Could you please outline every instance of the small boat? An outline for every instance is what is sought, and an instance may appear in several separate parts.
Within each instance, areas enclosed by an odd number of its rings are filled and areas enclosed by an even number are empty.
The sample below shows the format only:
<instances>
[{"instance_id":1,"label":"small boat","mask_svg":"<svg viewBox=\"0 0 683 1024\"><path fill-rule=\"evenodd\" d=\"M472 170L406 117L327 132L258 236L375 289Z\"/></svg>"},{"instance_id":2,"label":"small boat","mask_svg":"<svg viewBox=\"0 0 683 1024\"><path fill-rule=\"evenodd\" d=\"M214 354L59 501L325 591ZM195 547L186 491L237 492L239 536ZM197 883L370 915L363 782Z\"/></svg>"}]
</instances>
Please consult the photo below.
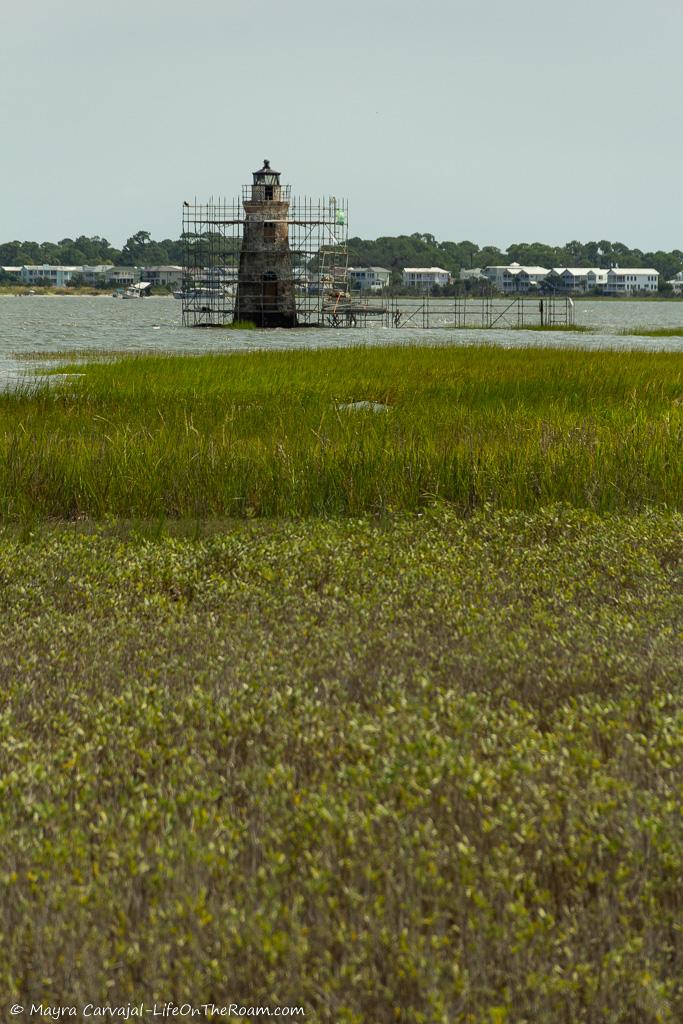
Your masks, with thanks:
<instances>
[{"instance_id":1,"label":"small boat","mask_svg":"<svg viewBox=\"0 0 683 1024\"><path fill-rule=\"evenodd\" d=\"M133 285L126 289L121 296L122 299L127 299L142 298L148 296L151 285L149 282L140 282Z\"/></svg>"}]
</instances>

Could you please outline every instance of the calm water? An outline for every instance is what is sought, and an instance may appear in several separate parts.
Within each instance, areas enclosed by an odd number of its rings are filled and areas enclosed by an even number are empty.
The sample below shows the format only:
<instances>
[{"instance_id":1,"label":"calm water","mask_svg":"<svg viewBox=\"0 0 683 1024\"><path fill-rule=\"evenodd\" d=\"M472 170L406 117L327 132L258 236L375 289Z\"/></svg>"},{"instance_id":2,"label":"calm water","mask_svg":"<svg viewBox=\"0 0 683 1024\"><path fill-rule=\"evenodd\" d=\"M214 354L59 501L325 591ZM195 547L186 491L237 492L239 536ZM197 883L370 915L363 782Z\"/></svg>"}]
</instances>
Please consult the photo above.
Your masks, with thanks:
<instances>
[{"instance_id":1,"label":"calm water","mask_svg":"<svg viewBox=\"0 0 683 1024\"><path fill-rule=\"evenodd\" d=\"M683 302L594 302L577 300L575 305L576 323L599 331L591 335L498 330L459 330L371 327L359 329L329 329L281 330L241 332L184 328L181 323L181 303L171 297L128 301L109 297L53 296L0 296L0 385L8 386L22 378L27 365L20 359L22 353L82 349L143 351L156 349L199 352L274 348L285 349L410 342L460 345L483 341L508 347L547 345L560 347L607 348L683 351ZM619 335L619 331L640 327L681 327L681 337L649 338ZM407 309L411 302L405 299L401 307Z\"/></svg>"}]
</instances>

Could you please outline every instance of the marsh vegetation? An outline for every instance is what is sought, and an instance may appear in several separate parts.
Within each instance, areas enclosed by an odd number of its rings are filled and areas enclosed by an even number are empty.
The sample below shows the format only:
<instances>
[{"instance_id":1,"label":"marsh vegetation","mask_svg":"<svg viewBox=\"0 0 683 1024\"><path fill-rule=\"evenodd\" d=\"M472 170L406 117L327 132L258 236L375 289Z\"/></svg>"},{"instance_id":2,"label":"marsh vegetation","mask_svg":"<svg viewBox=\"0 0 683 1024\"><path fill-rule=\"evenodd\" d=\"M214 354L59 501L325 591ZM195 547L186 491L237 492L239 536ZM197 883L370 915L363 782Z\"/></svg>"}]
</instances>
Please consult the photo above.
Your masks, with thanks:
<instances>
[{"instance_id":1,"label":"marsh vegetation","mask_svg":"<svg viewBox=\"0 0 683 1024\"><path fill-rule=\"evenodd\" d=\"M532 510L557 501L598 511L636 510L654 506L679 507L683 481L683 354L597 351L401 346L173 357L156 354L59 367L60 379L51 386L40 382L0 396L0 515L17 520L32 514L56 518L119 516L191 518L257 516L355 515L418 510L442 499L464 514L484 506Z\"/></svg>"},{"instance_id":2,"label":"marsh vegetation","mask_svg":"<svg viewBox=\"0 0 683 1024\"><path fill-rule=\"evenodd\" d=\"M8 999L72 1002L162 999L305 1005L308 1020L341 1024L383 1022L677 1022L683 1015L680 787L683 758L681 663L681 515L666 513L599 516L561 506L532 514L481 512L466 520L444 506L416 518L234 522L190 536L149 527L67 525L6 530L0 550L3 614L0 660L3 702L0 730L2 882L0 984Z\"/></svg>"},{"instance_id":3,"label":"marsh vegetation","mask_svg":"<svg viewBox=\"0 0 683 1024\"><path fill-rule=\"evenodd\" d=\"M0 398L0 849L0 984L9 1004L161 1001L304 1005L307 1019L332 1024L557 1024L675 1024L683 1018L683 923L680 783L683 766L683 519L681 515L683 354L409 347L174 357L160 355L80 360Z\"/></svg>"}]
</instances>

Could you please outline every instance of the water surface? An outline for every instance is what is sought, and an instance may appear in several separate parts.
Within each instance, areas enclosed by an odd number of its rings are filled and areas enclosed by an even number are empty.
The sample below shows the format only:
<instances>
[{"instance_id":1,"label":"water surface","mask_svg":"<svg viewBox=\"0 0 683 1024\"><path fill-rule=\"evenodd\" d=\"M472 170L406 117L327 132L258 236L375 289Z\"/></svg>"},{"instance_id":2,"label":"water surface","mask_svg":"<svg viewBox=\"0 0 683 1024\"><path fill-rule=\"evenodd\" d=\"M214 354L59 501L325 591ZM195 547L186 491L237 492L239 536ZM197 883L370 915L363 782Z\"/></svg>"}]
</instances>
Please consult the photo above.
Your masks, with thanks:
<instances>
[{"instance_id":1,"label":"water surface","mask_svg":"<svg viewBox=\"0 0 683 1024\"><path fill-rule=\"evenodd\" d=\"M362 328L241 331L195 329L182 327L180 302L170 297L127 301L106 296L4 296L0 296L0 383L7 387L24 376L27 364L20 359L24 352L54 352L74 349L193 352L411 343L462 345L483 342L506 347L539 346L683 351L683 301L575 301L576 324L588 326L597 333L520 331L498 328L490 330L405 327L396 329L377 325ZM681 336L656 338L621 335L621 331L639 327L681 327ZM404 311L417 304L416 300L401 300Z\"/></svg>"}]
</instances>

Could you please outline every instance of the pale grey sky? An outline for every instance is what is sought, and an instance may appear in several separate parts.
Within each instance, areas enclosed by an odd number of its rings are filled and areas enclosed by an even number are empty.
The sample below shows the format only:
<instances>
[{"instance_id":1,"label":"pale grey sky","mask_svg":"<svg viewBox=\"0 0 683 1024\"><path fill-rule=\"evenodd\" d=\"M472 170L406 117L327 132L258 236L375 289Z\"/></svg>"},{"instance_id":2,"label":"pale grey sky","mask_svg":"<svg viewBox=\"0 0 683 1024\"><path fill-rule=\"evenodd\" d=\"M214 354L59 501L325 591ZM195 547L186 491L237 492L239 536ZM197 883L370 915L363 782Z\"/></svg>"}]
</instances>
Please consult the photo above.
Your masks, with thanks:
<instances>
[{"instance_id":1,"label":"pale grey sky","mask_svg":"<svg viewBox=\"0 0 683 1024\"><path fill-rule=\"evenodd\" d=\"M100 233L119 246L138 228L158 238L179 236L183 198L237 195L266 156L297 194L346 196L351 234L368 238L421 231L449 240L505 245L518 241L618 240L645 250L683 248L683 218L678 200L683 138L680 128L683 4L676 0L553 3L500 0L373 0L324 3L319 0L182 0L118 0L114 3L0 0L0 239L51 240Z\"/></svg>"}]
</instances>

